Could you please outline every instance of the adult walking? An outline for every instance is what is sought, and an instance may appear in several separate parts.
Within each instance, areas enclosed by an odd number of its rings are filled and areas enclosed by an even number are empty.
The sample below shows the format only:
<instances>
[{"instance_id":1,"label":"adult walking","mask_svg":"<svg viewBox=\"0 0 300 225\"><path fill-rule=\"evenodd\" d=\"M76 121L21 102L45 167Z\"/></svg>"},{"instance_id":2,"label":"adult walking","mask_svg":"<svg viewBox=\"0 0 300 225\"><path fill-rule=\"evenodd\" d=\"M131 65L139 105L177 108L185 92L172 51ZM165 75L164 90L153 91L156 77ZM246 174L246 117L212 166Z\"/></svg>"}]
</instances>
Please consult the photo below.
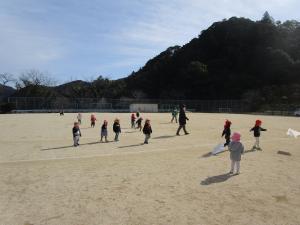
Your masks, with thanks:
<instances>
[{"instance_id":1,"label":"adult walking","mask_svg":"<svg viewBox=\"0 0 300 225\"><path fill-rule=\"evenodd\" d=\"M190 134L186 131L186 120L190 120L186 117L185 111L186 109L184 104L182 104L180 105L179 118L179 125L176 135L180 135L179 133L182 128L185 134L186 135Z\"/></svg>"}]
</instances>

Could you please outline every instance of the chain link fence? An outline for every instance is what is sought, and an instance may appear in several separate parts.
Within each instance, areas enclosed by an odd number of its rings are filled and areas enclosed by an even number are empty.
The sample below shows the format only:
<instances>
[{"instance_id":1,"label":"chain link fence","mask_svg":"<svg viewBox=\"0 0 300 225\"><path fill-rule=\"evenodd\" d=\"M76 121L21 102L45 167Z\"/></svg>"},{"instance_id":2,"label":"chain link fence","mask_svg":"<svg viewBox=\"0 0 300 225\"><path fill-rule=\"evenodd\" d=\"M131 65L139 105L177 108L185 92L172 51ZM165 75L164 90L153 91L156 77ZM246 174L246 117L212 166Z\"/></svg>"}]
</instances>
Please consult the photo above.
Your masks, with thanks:
<instances>
[{"instance_id":1,"label":"chain link fence","mask_svg":"<svg viewBox=\"0 0 300 225\"><path fill-rule=\"evenodd\" d=\"M155 99L131 99L127 98L121 99L89 98L55 98L33 97L11 97L7 99L15 111L34 111L57 112L63 110L66 112L80 112L78 111L86 112L90 111L109 112L129 112L130 106L132 104L158 104L158 108L159 112L169 112L173 109L181 104L185 104L188 111L201 112L209 112L232 113L237 113L248 112L247 103L240 100L177 100Z\"/></svg>"}]
</instances>

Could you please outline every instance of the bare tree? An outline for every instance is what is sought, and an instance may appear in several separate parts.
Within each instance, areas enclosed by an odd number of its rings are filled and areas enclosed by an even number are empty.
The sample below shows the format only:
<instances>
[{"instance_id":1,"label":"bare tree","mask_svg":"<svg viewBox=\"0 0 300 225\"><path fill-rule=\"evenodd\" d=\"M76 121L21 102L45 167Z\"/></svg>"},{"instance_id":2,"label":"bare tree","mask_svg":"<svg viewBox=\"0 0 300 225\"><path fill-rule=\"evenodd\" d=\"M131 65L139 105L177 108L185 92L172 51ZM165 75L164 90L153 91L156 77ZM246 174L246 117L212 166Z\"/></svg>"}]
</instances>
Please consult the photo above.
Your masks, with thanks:
<instances>
[{"instance_id":1,"label":"bare tree","mask_svg":"<svg viewBox=\"0 0 300 225\"><path fill-rule=\"evenodd\" d=\"M37 70L32 69L21 74L16 82L16 88L18 89L23 88L29 86L52 86L56 85L56 81L48 75Z\"/></svg>"},{"instance_id":2,"label":"bare tree","mask_svg":"<svg viewBox=\"0 0 300 225\"><path fill-rule=\"evenodd\" d=\"M14 76L12 74L6 73L1 73L0 76L0 82L2 85L6 85L8 83L15 81Z\"/></svg>"}]
</instances>

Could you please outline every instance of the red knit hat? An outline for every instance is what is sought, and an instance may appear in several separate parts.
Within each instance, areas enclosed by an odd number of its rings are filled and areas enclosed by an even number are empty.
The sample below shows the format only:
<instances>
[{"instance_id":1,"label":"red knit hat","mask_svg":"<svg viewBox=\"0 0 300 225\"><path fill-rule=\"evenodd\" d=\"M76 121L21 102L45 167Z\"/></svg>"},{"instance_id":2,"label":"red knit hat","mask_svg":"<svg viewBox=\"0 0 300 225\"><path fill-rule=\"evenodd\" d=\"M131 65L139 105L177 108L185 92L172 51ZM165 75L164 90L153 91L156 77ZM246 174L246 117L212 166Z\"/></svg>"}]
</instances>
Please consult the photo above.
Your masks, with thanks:
<instances>
[{"instance_id":1,"label":"red knit hat","mask_svg":"<svg viewBox=\"0 0 300 225\"><path fill-rule=\"evenodd\" d=\"M231 121L227 120L225 122L224 128L229 128L231 125L232 124Z\"/></svg>"},{"instance_id":2,"label":"red knit hat","mask_svg":"<svg viewBox=\"0 0 300 225\"><path fill-rule=\"evenodd\" d=\"M256 120L255 122L255 126L260 126L262 123L262 121L260 120Z\"/></svg>"}]
</instances>

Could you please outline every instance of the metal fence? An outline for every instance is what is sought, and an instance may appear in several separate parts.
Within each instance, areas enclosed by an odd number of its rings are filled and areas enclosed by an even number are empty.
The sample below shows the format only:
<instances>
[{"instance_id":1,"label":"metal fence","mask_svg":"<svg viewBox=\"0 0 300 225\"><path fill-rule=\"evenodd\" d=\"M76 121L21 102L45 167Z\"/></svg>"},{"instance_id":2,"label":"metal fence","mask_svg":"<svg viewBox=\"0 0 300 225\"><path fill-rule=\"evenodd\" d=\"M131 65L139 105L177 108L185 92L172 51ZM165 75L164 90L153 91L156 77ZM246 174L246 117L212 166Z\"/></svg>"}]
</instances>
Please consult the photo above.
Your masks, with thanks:
<instances>
[{"instance_id":1,"label":"metal fence","mask_svg":"<svg viewBox=\"0 0 300 225\"><path fill-rule=\"evenodd\" d=\"M187 110L199 112L235 112L235 113L248 111L247 105L244 101L238 100L176 100L154 99L131 99L127 98L121 99L89 98L56 98L34 97L9 97L8 101L16 111L30 111L34 110L54 112L62 110L66 112L70 111L74 112L79 111L90 111L111 112L115 111L124 112L128 112L132 103L148 104L158 104L158 108L160 112L168 112L179 105L184 103L187 107Z\"/></svg>"}]
</instances>

